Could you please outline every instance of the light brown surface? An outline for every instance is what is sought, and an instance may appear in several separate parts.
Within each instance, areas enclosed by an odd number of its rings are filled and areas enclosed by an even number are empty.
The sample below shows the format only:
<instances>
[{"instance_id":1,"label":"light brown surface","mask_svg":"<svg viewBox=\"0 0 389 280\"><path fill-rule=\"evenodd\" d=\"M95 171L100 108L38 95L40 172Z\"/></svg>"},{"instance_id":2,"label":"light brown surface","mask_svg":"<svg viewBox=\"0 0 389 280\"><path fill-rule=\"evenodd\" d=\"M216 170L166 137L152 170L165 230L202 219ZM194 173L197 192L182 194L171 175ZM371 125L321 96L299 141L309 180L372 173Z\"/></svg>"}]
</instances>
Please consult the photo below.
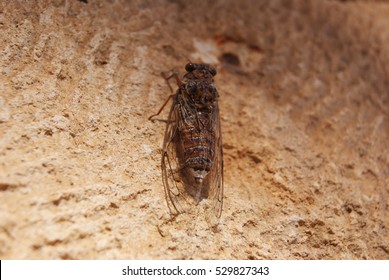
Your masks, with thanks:
<instances>
[{"instance_id":1,"label":"light brown surface","mask_svg":"<svg viewBox=\"0 0 389 280\"><path fill-rule=\"evenodd\" d=\"M75 0L40 1L0 1L1 68L0 89L0 259L323 259L389 259L389 76L389 3L381 1L170 1L89 1L85 4ZM218 68L216 83L219 91L225 158L225 189L224 210L217 229L209 226L199 205L197 215L186 214L170 219L164 196L160 170L160 156L165 123L147 121L148 116L157 111L170 93L159 72L178 68L182 73L188 58L196 62L212 63ZM240 65L230 65L235 61L221 58L226 52L239 57Z\"/></svg>"}]
</instances>

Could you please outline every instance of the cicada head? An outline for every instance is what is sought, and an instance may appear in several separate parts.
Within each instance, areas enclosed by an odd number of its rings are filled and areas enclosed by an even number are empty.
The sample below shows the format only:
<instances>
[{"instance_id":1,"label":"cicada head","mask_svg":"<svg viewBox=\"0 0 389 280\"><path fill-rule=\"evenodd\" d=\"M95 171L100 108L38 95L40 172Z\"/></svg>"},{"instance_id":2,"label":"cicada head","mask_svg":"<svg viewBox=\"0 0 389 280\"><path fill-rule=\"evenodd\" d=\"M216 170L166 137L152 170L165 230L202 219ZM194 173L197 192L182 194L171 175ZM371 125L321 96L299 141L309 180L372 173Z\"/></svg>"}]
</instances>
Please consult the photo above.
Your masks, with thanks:
<instances>
[{"instance_id":1,"label":"cicada head","mask_svg":"<svg viewBox=\"0 0 389 280\"><path fill-rule=\"evenodd\" d=\"M184 67L187 72L184 77L184 81L183 88L185 92L196 105L197 108L202 108L210 106L215 102L218 96L216 88L215 89L213 77L216 75L216 69L210 65L202 64L189 63Z\"/></svg>"},{"instance_id":2,"label":"cicada head","mask_svg":"<svg viewBox=\"0 0 389 280\"><path fill-rule=\"evenodd\" d=\"M186 64L185 69L187 72L185 76L186 77L192 79L206 79L211 78L211 79L217 74L216 70L213 66L205 64L201 64L190 63Z\"/></svg>"}]
</instances>

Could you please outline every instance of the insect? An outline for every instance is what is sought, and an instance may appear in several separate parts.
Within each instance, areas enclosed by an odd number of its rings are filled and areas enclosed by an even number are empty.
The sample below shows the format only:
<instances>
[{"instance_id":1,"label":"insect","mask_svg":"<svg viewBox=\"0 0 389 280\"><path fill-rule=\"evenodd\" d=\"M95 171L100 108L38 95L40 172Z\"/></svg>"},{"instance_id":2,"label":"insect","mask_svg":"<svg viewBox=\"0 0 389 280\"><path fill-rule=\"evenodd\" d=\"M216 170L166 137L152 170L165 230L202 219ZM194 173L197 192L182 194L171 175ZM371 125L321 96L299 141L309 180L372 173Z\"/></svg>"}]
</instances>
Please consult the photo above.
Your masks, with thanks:
<instances>
[{"instance_id":1,"label":"insect","mask_svg":"<svg viewBox=\"0 0 389 280\"><path fill-rule=\"evenodd\" d=\"M168 74L162 73L172 91L169 80L174 77L178 86L178 90L168 98L157 113L149 117L149 121L159 115L170 99L172 99L172 105L168 116L164 138L161 164L163 182L167 203L171 213L176 214L188 211L205 199L207 207L218 219L221 215L223 200L223 161L222 140L218 101L218 92L214 84L215 68L209 65L203 64L188 63L185 67L186 73L181 81L177 73L172 71Z\"/></svg>"}]
</instances>

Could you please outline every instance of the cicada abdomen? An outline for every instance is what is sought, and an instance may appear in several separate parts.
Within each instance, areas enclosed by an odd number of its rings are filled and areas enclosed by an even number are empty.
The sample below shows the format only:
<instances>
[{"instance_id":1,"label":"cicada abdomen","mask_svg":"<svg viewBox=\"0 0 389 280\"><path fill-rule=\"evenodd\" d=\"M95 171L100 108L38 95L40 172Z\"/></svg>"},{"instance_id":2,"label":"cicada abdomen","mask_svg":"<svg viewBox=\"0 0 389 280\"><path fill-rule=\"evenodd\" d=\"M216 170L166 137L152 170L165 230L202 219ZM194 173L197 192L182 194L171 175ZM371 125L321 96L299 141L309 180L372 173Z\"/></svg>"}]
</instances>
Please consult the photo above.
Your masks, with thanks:
<instances>
[{"instance_id":1,"label":"cicada abdomen","mask_svg":"<svg viewBox=\"0 0 389 280\"><path fill-rule=\"evenodd\" d=\"M175 77L179 86L177 92L172 96L173 102L167 122L162 155L162 174L166 197L171 212L175 214L187 211L205 199L209 201L209 206L217 217L221 215L223 199L223 160L221 130L218 103L218 93L214 84L214 78L216 71L211 65L188 63L185 68L187 72L181 81L175 73L165 78ZM166 103L156 115L160 113Z\"/></svg>"}]
</instances>

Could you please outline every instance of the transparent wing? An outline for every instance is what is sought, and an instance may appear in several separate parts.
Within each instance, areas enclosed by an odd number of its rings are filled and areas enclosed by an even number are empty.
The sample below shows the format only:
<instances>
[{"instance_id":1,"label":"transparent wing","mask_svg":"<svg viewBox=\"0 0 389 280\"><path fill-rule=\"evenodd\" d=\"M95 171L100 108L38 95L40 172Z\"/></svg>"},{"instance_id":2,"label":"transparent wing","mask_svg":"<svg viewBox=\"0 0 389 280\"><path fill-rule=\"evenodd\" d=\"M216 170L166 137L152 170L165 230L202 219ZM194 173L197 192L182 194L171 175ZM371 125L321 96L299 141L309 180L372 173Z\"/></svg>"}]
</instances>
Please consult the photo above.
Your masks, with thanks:
<instances>
[{"instance_id":1,"label":"transparent wing","mask_svg":"<svg viewBox=\"0 0 389 280\"><path fill-rule=\"evenodd\" d=\"M211 201L211 209L218 219L221 216L223 203L223 190L224 186L223 177L223 161L222 140L220 120L218 104L216 103L214 112L212 116L211 121L212 128L215 133L215 156L214 163L211 170L209 174L209 198Z\"/></svg>"},{"instance_id":2,"label":"transparent wing","mask_svg":"<svg viewBox=\"0 0 389 280\"><path fill-rule=\"evenodd\" d=\"M193 201L193 200L185 190L185 186L180 174L180 169L179 160L177 157L177 147L179 140L179 130L178 130L180 114L179 109L179 105L174 101L169 114L169 115L166 127L162 155L162 176L166 199L169 209L172 214L177 214L188 211Z\"/></svg>"}]
</instances>

